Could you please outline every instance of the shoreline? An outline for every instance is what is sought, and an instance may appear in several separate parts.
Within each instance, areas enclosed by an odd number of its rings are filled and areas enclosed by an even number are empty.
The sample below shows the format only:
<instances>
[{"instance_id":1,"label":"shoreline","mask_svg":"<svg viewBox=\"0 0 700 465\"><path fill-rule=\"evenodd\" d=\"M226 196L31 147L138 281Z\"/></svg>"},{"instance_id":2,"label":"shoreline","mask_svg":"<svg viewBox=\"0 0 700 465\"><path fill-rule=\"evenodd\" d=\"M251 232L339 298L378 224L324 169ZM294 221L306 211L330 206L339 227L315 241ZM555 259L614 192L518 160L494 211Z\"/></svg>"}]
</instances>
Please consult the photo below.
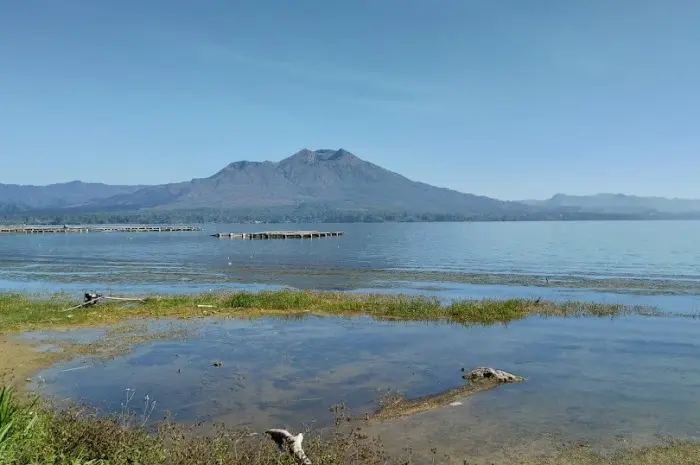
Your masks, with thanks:
<instances>
[{"instance_id":1,"label":"shoreline","mask_svg":"<svg viewBox=\"0 0 700 465\"><path fill-rule=\"evenodd\" d=\"M0 443L0 462L21 464L44 463L81 465L94 464L124 465L134 463L147 465L221 463L245 465L293 464L291 456L277 449L267 434L222 426L207 434L201 434L201 425L188 425L167 420L160 421L155 429L146 429L132 410L105 415L92 408L75 405L59 409L44 401L28 403L0 386L0 407L5 421ZM498 450L484 453L478 447L471 452L445 453L437 448L414 450L410 443L398 451L393 450L376 434L358 427L348 427L343 412L339 412L330 435L316 431L292 429L293 433L304 432L303 448L312 463L330 465L395 465L412 463L455 464L459 463L503 465L516 463L522 465L625 465L651 464L658 465L694 465L700 455L700 442L668 438L637 446L621 443L620 447L605 451L597 450L594 445L578 442L560 442L556 449L544 451L529 444L509 444Z\"/></svg>"}]
</instances>

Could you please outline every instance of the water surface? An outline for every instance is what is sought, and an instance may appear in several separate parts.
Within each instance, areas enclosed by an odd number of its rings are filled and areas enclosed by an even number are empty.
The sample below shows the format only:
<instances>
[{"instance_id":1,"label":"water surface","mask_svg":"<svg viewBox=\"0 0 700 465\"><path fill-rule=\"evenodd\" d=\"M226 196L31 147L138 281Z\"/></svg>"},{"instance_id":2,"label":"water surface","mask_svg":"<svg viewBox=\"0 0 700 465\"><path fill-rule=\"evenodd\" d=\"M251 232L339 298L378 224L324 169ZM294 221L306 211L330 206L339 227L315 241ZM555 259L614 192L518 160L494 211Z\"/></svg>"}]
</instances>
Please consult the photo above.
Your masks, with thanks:
<instances>
[{"instance_id":1,"label":"water surface","mask_svg":"<svg viewBox=\"0 0 700 465\"><path fill-rule=\"evenodd\" d=\"M212 238L209 233L279 228L284 225L205 225L202 233L103 233L40 235L5 235L0 238L0 288L48 291L73 289L77 292L93 289L126 292L174 292L287 286L331 290L385 290L396 292L416 290L448 297L472 293L485 294L499 286L512 288L511 294L563 299L573 291L582 291L595 301L617 296L678 295L690 298L677 300L685 307L696 306L700 285L700 221L613 221L601 222L386 223L382 224L286 225L290 228L344 230L345 236L335 238L258 241Z\"/></svg>"},{"instance_id":2,"label":"water surface","mask_svg":"<svg viewBox=\"0 0 700 465\"><path fill-rule=\"evenodd\" d=\"M501 441L535 440L545 434L562 433L563 438L599 441L622 435L650 438L659 433L683 437L700 437L700 356L699 320L669 317L581 318L531 318L504 326L463 326L433 323L378 322L365 317L341 318L307 317L302 319L206 320L195 323L198 333L186 340L156 341L138 345L132 352L108 361L75 360L58 364L38 374L47 394L84 400L109 410L120 410L127 389L136 389L134 408L138 413L145 395L157 401L156 417L170 410L180 421L210 420L262 429L281 426L297 429L306 424L322 429L333 421L328 407L342 401L357 414L375 409L377 398L391 389L412 398L461 385L461 367L492 366L527 377L527 382L505 386L464 399L463 406L443 409L403 421L404 433L448 438L458 431L468 432L473 441L487 440L493 434ZM79 329L60 337L98 337L95 332L82 336Z\"/></svg>"}]
</instances>

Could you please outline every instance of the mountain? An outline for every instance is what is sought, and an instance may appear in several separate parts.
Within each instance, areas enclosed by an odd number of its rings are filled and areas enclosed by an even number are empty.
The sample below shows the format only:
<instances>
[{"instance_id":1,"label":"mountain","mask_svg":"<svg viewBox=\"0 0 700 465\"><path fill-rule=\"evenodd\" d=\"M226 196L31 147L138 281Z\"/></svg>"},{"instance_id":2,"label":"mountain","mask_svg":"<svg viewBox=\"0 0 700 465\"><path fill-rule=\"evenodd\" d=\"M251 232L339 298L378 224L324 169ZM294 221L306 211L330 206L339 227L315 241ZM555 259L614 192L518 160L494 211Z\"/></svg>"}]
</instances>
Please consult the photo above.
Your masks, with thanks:
<instances>
[{"instance_id":1,"label":"mountain","mask_svg":"<svg viewBox=\"0 0 700 465\"><path fill-rule=\"evenodd\" d=\"M641 197L618 194L601 194L589 196L573 196L558 194L547 200L504 201L433 186L412 180L362 159L345 150L304 150L278 162L236 161L209 177L168 184L147 186L115 186L77 181L46 186L0 185L0 219L12 222L182 222L289 221L407 221L482 220L655 219L700 218L700 200L668 199L657 197Z\"/></svg>"},{"instance_id":2,"label":"mountain","mask_svg":"<svg viewBox=\"0 0 700 465\"><path fill-rule=\"evenodd\" d=\"M522 202L532 206L554 209L575 209L580 211L616 214L679 214L700 212L700 200L656 197L643 197L631 195L602 193L597 195L579 196L557 194L547 200L527 200Z\"/></svg>"},{"instance_id":3,"label":"mountain","mask_svg":"<svg viewBox=\"0 0 700 465\"><path fill-rule=\"evenodd\" d=\"M73 205L87 203L99 199L110 197L121 194L127 194L135 192L143 188L143 186L129 186L109 185L98 183L86 183L77 181L67 183L53 184L44 186L0 184L0 206L7 210L13 208L19 211L24 210L68 207Z\"/></svg>"},{"instance_id":4,"label":"mountain","mask_svg":"<svg viewBox=\"0 0 700 465\"><path fill-rule=\"evenodd\" d=\"M482 196L467 194L414 181L359 158L346 150L311 150L305 149L277 163L240 161L232 163L210 177L177 183L145 187L134 192L123 193L83 204L82 208L103 209L159 209L178 210L212 208L222 209L296 206L313 204L329 208L353 211L387 211L445 213L468 215L477 214L526 213L531 207L515 202L502 201Z\"/></svg>"}]
</instances>

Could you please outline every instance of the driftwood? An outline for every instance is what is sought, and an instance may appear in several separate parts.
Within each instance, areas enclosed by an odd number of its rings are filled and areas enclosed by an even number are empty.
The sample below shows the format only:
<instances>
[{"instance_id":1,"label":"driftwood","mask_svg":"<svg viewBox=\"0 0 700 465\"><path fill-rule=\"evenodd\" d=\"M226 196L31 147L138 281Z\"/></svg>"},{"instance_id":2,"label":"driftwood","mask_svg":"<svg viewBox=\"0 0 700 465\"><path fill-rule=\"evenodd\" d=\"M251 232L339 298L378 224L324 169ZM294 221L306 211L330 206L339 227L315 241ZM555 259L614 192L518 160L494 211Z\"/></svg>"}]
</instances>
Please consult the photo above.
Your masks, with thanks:
<instances>
[{"instance_id":1,"label":"driftwood","mask_svg":"<svg viewBox=\"0 0 700 465\"><path fill-rule=\"evenodd\" d=\"M303 434L300 433L295 436L290 433L285 429L272 429L265 431L277 445L281 451L290 451L299 464L306 465L311 465L311 461L306 455L302 448Z\"/></svg>"},{"instance_id":2,"label":"driftwood","mask_svg":"<svg viewBox=\"0 0 700 465\"><path fill-rule=\"evenodd\" d=\"M501 383L511 383L524 381L524 378L504 371L488 367L477 367L466 373L461 377L473 383L485 381Z\"/></svg>"},{"instance_id":3,"label":"driftwood","mask_svg":"<svg viewBox=\"0 0 700 465\"><path fill-rule=\"evenodd\" d=\"M103 300L131 301L135 301L144 303L145 300L138 298L131 298L119 297L105 296L101 294L93 293L84 293L84 302L80 304L61 311L66 312L78 309L83 307L95 305L98 301Z\"/></svg>"}]
</instances>

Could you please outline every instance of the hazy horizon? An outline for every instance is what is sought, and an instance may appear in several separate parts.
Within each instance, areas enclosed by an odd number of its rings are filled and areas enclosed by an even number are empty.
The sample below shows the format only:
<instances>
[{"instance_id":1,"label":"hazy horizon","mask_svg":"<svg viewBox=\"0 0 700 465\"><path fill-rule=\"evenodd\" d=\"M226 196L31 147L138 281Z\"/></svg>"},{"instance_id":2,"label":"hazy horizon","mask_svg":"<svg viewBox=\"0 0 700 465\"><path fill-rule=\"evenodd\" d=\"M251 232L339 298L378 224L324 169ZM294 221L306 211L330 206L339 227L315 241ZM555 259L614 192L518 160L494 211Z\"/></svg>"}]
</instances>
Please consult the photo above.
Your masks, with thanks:
<instances>
[{"instance_id":1,"label":"hazy horizon","mask_svg":"<svg viewBox=\"0 0 700 465\"><path fill-rule=\"evenodd\" d=\"M1 183L43 185L77 180L113 184L160 184L207 177L235 160L280 160L305 147L344 147L361 158L415 180L460 191L509 200L546 199L557 193L588 195L604 192L686 199L700 198L695 174L700 171L700 133L694 128L700 117L700 64L691 58L700 52L700 5L692 0L680 0L670 5L659 0L601 2L507 1L496 4L455 0L330 3L312 0L283 4L266 0L199 4L181 1L98 3L38 0L0 4L0 56L6 71L0 74L0 150L5 160L0 178Z\"/></svg>"}]
</instances>

